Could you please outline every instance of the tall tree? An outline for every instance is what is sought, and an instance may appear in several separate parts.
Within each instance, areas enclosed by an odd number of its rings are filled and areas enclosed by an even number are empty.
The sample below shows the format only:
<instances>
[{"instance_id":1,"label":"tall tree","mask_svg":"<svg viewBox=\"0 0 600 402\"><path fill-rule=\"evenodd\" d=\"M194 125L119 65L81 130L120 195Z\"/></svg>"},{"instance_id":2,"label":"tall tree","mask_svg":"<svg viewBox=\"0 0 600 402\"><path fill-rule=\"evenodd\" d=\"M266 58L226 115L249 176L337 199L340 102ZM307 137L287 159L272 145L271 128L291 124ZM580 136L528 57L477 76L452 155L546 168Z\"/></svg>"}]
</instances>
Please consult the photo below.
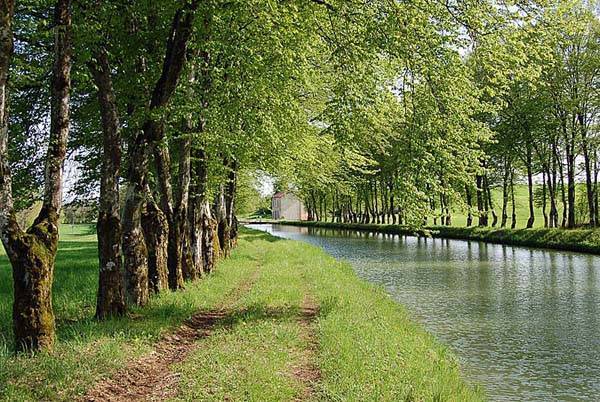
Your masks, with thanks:
<instances>
[{"instance_id":1,"label":"tall tree","mask_svg":"<svg viewBox=\"0 0 600 402\"><path fill-rule=\"evenodd\" d=\"M27 231L23 231L17 223L13 207L11 182L6 151L8 139L8 125L4 123L0 149L0 162L2 178L2 185L0 189L2 196L0 227L3 243L13 267L14 298L13 313L13 325L17 350L51 349L53 345L55 336L55 321L52 306L52 291L54 264L57 250L59 233L58 229L62 199L62 170L65 157L69 130L71 75L72 37L71 4L70 0L58 0L55 6L53 15L54 37L54 61L51 77L51 109L49 142L46 158L44 195L41 210L33 224ZM2 6L3 37L3 49L0 69L8 68L12 45L11 24L14 6L12 2L4 2ZM0 85L4 89L3 98L6 99L6 72L0 72ZM6 104L4 99L3 110L3 121L6 121Z\"/></svg>"},{"instance_id":2,"label":"tall tree","mask_svg":"<svg viewBox=\"0 0 600 402\"><path fill-rule=\"evenodd\" d=\"M97 89L101 115L103 138L103 158L100 191L100 201L97 226L99 261L99 282L96 313L97 318L102 319L107 317L123 315L126 311L121 241L122 234L120 213L119 190L119 178L121 159L121 143L120 124L107 50L101 45L95 50L92 60L87 63Z\"/></svg>"}]
</instances>

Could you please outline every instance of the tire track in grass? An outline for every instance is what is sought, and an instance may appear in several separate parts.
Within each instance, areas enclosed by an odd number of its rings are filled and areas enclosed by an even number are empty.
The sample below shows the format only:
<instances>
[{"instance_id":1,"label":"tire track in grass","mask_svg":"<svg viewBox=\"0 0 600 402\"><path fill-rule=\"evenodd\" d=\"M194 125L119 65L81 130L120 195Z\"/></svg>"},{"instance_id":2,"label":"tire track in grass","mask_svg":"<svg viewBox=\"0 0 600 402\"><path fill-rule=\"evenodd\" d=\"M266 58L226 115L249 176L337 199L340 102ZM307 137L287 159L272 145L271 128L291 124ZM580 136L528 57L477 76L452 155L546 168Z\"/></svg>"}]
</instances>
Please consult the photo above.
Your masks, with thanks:
<instances>
[{"instance_id":1,"label":"tire track in grass","mask_svg":"<svg viewBox=\"0 0 600 402\"><path fill-rule=\"evenodd\" d=\"M231 311L231 306L244 295L249 292L258 279L260 272L258 267L251 275L236 288L229 292L220 306L212 310L205 310L199 311L190 318L173 333L167 335L158 342L151 353L130 363L111 377L96 384L81 400L90 402L111 401L161 401L176 396L180 375L170 369L172 365L182 362L194 351L200 346L197 341L211 335L215 328L224 324L235 311Z\"/></svg>"},{"instance_id":2,"label":"tire track in grass","mask_svg":"<svg viewBox=\"0 0 600 402\"><path fill-rule=\"evenodd\" d=\"M318 304L310 293L306 292L301 305L298 318L298 322L300 329L300 335L306 344L306 348L301 353L299 364L292 368L292 375L305 386L302 393L296 397L296 401L300 401L309 400L316 396L317 388L319 382L321 378L321 372L317 362L318 350L319 344L315 327L317 318L320 310Z\"/></svg>"}]
</instances>

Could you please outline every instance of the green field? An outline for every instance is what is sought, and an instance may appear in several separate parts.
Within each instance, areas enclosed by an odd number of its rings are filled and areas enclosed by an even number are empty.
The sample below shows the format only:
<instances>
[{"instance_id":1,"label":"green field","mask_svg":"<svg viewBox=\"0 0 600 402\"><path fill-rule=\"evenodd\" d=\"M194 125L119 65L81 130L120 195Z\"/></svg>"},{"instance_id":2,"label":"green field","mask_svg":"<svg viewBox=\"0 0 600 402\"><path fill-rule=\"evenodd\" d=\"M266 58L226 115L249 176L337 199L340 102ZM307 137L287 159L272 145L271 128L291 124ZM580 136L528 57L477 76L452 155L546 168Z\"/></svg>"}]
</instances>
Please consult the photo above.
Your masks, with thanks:
<instances>
[{"instance_id":1,"label":"green field","mask_svg":"<svg viewBox=\"0 0 600 402\"><path fill-rule=\"evenodd\" d=\"M517 221L516 228L525 228L529 217L529 205L528 186L520 184L515 186L515 201ZM492 199L494 204L494 208L498 217L498 226L500 225L502 208L502 189L492 189ZM535 215L534 228L544 228L544 219L541 204L536 200L534 209ZM452 217L453 221L452 226L466 226L467 214L463 211L454 211ZM509 202L507 212L508 216L507 227L510 228L512 220L511 219L512 207L509 196ZM559 216L559 223L562 218L562 205L559 198L557 204ZM578 188L576 196L580 196L581 189ZM492 221L492 216L490 212L489 218L490 225ZM547 214L550 210L549 201L548 199ZM477 220L475 217L473 223L477 225ZM537 187L535 191L540 191Z\"/></svg>"},{"instance_id":2,"label":"green field","mask_svg":"<svg viewBox=\"0 0 600 402\"><path fill-rule=\"evenodd\" d=\"M168 367L169 374L178 373L171 400L249 400L262 401L303 400L386 401L409 400L446 400L463 401L483 399L481 392L464 384L453 354L411 320L403 308L394 302L381 290L358 279L349 265L337 261L318 248L303 243L280 240L263 233L243 231L239 245L230 259L220 262L215 273L177 293L166 292L152 299L149 306L131 312L128 318L99 323L93 320L97 270L95 237L91 226L64 226L57 260L54 302L58 326L58 341L54 353L13 357L10 322L11 289L10 268L4 256L0 260L0 400L71 400L84 395L93 384L103 383L103 377L121 378L124 365L137 363L140 356L147 356L165 340L165 336L197 311L214 311L226 303L228 312L207 336L197 339L184 359ZM307 299L316 307L316 314L307 320L303 312Z\"/></svg>"}]
</instances>

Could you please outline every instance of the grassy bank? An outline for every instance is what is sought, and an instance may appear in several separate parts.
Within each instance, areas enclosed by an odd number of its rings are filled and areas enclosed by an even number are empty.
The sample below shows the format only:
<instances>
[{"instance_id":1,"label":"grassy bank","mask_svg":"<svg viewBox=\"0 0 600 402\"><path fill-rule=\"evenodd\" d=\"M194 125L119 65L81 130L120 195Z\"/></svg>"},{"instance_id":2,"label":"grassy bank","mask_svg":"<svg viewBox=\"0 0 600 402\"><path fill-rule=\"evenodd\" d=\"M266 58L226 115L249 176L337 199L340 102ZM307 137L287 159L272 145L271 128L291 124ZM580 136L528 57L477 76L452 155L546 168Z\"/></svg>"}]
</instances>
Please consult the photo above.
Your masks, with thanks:
<instances>
[{"instance_id":1,"label":"grassy bank","mask_svg":"<svg viewBox=\"0 0 600 402\"><path fill-rule=\"evenodd\" d=\"M420 229L416 229L399 225L373 224L352 224L325 222L312 222L280 221L279 223L288 225L347 230L366 231L379 233L405 235L413 235L454 239L480 241L501 244L580 252L600 255L600 230L584 229L567 230L563 229L499 229L493 228L442 226L433 226Z\"/></svg>"},{"instance_id":2,"label":"grassy bank","mask_svg":"<svg viewBox=\"0 0 600 402\"><path fill-rule=\"evenodd\" d=\"M132 311L130 318L98 323L92 319L96 281L96 247L90 227L65 228L57 261L54 303L58 322L58 343L53 354L12 357L10 325L10 269L4 256L0 260L0 400L70 400L84 395L91 386L107 377L118 377L121 369L154 349L156 342L195 312L214 309L223 302L225 296L244 284L248 289L228 305L230 314L210 335L198 340L194 352L170 368L181 375L173 400L248 400L275 401L301 399L320 400L482 400L481 392L464 384L453 355L410 319L406 312L381 290L359 280L348 265L338 262L319 249L303 243L280 240L265 234L244 230L238 247L231 258L221 262L213 275L187 287L186 291L164 294L153 299L148 307ZM309 325L312 335L307 338L307 324L300 319L302 308L308 297L317 307L318 313ZM318 376L308 382L302 377L303 367L318 371Z\"/></svg>"}]
</instances>

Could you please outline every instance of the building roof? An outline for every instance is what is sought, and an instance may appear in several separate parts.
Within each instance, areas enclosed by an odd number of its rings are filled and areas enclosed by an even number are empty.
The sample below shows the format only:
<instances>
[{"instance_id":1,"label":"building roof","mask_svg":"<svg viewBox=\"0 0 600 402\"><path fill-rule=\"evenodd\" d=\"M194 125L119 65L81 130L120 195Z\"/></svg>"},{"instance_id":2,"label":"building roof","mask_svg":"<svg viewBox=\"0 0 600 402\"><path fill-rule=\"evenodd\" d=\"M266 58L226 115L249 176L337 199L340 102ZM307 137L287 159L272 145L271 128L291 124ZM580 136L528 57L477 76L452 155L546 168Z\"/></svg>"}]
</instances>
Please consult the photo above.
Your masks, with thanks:
<instances>
[{"instance_id":1,"label":"building roof","mask_svg":"<svg viewBox=\"0 0 600 402\"><path fill-rule=\"evenodd\" d=\"M285 197L286 194L285 193L280 191L281 192L276 192L273 196L272 198L281 198Z\"/></svg>"}]
</instances>

